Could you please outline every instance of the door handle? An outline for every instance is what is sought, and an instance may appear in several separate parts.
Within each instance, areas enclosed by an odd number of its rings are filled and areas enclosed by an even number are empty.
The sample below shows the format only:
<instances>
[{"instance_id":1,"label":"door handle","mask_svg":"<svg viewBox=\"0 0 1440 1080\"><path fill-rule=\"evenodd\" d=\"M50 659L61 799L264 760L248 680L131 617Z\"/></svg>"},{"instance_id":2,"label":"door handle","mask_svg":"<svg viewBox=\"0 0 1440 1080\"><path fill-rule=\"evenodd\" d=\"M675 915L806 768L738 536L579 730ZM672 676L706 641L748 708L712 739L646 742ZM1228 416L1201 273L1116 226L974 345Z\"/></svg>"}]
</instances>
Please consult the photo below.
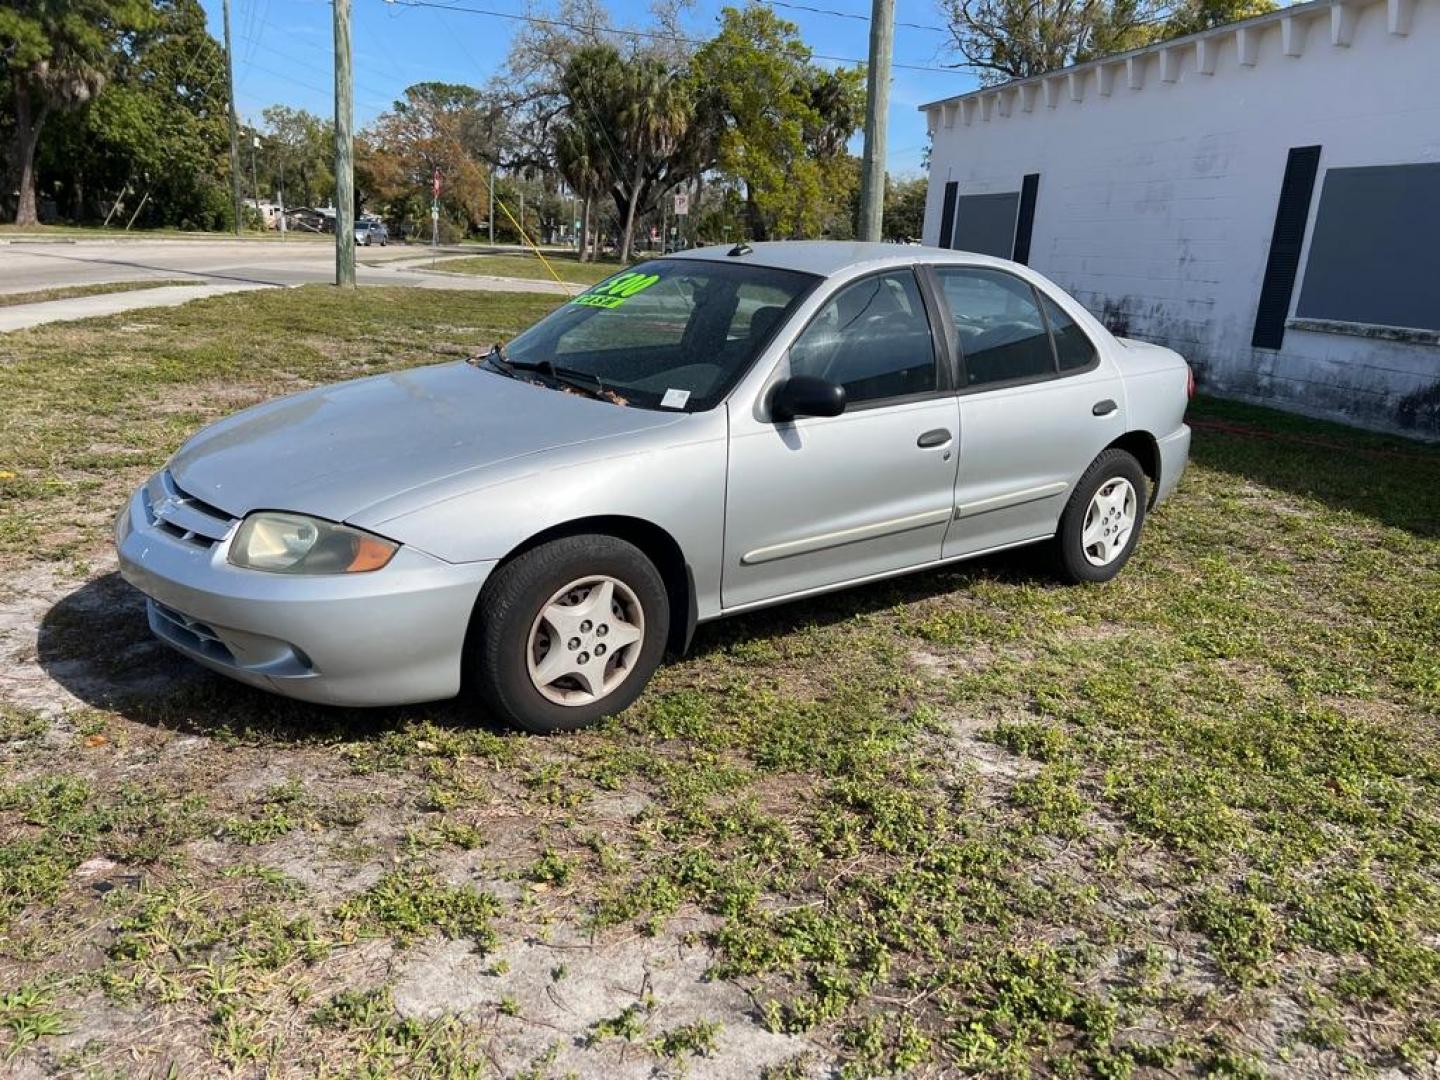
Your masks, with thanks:
<instances>
[{"instance_id":1,"label":"door handle","mask_svg":"<svg viewBox=\"0 0 1440 1080\"><path fill-rule=\"evenodd\" d=\"M1092 408L1092 414L1098 417L1103 417L1115 412L1118 407L1115 401L1110 399L1106 399L1096 403Z\"/></svg>"},{"instance_id":2,"label":"door handle","mask_svg":"<svg viewBox=\"0 0 1440 1080\"><path fill-rule=\"evenodd\" d=\"M917 446L921 448L932 448L941 446L951 441L952 437L951 433L948 429L936 428L925 432L918 437Z\"/></svg>"}]
</instances>

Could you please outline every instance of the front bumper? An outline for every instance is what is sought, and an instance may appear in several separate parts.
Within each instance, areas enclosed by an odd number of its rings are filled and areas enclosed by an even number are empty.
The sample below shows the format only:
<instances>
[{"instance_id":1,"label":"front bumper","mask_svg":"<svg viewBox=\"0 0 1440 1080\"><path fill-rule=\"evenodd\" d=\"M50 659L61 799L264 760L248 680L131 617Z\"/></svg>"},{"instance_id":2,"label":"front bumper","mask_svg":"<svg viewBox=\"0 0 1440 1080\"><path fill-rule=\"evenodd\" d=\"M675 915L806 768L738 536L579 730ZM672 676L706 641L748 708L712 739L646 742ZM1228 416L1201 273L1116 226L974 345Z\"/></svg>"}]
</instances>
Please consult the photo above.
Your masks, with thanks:
<instances>
[{"instance_id":1,"label":"front bumper","mask_svg":"<svg viewBox=\"0 0 1440 1080\"><path fill-rule=\"evenodd\" d=\"M207 667L248 684L307 701L350 706L394 705L452 697L460 690L464 640L479 592L494 562L452 564L403 546L385 568L367 573L305 576L259 572L231 566L226 558L236 522L225 523L222 513L177 491L164 472L136 492L116 523L116 543L122 577L146 595L150 628L162 641Z\"/></svg>"}]
</instances>

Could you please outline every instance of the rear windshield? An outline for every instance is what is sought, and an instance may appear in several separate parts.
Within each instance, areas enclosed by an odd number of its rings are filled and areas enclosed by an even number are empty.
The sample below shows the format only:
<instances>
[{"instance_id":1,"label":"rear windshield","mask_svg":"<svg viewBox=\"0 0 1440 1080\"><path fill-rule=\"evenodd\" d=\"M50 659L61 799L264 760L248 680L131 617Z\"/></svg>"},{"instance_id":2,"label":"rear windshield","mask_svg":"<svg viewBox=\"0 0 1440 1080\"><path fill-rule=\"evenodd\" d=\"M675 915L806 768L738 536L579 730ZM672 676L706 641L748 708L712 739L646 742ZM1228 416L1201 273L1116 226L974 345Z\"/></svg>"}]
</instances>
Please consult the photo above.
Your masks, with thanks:
<instances>
[{"instance_id":1,"label":"rear windshield","mask_svg":"<svg viewBox=\"0 0 1440 1080\"><path fill-rule=\"evenodd\" d=\"M506 358L517 364L548 363L598 378L628 405L699 412L717 404L744 373L784 319L820 279L806 274L738 263L667 259L640 263L588 289L517 337L506 348Z\"/></svg>"}]
</instances>

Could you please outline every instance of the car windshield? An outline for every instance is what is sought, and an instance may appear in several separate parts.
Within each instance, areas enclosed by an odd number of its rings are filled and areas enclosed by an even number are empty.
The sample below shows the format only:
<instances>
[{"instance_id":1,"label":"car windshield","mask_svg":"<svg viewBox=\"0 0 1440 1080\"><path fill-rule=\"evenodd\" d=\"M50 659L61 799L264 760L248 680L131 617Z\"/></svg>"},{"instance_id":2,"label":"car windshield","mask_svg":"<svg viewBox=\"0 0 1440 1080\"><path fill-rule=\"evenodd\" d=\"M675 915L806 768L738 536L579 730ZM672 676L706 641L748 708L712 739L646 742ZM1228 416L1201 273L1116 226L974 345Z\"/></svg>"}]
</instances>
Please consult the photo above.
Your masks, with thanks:
<instances>
[{"instance_id":1,"label":"car windshield","mask_svg":"<svg viewBox=\"0 0 1440 1080\"><path fill-rule=\"evenodd\" d=\"M639 407L701 411L715 406L743 374L790 311L821 280L811 275L740 263L666 259L636 265L584 291L508 344L503 357L517 370L578 378L604 389L608 398Z\"/></svg>"}]
</instances>

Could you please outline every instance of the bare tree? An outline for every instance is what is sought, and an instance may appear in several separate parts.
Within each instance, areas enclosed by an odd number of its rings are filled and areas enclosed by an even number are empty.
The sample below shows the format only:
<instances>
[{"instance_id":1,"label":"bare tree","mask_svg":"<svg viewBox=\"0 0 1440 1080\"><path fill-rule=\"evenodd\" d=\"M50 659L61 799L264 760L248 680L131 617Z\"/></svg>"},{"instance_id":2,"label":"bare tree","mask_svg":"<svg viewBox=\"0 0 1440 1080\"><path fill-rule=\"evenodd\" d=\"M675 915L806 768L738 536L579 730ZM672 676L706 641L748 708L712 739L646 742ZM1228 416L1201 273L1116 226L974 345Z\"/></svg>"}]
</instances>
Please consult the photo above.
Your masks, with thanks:
<instances>
[{"instance_id":1,"label":"bare tree","mask_svg":"<svg viewBox=\"0 0 1440 1080\"><path fill-rule=\"evenodd\" d=\"M561 0L553 6L540 0L526 0L526 14L532 19L514 36L504 69L492 82L487 93L505 118L505 132L497 142L497 155L491 164L499 168L551 170L557 168L558 125L564 119L567 103L564 91L564 75L572 57L584 47L604 44L612 24L602 0Z\"/></svg>"},{"instance_id":2,"label":"bare tree","mask_svg":"<svg viewBox=\"0 0 1440 1080\"><path fill-rule=\"evenodd\" d=\"M939 8L949 23L952 49L978 74L983 85L993 85L1034 75L1273 10L1273 0L939 0Z\"/></svg>"},{"instance_id":3,"label":"bare tree","mask_svg":"<svg viewBox=\"0 0 1440 1080\"><path fill-rule=\"evenodd\" d=\"M940 7L950 26L954 49L986 86L1041 74L1087 58L1143 45L1153 38L1154 29L1169 11L1165 0L941 0Z\"/></svg>"}]
</instances>

